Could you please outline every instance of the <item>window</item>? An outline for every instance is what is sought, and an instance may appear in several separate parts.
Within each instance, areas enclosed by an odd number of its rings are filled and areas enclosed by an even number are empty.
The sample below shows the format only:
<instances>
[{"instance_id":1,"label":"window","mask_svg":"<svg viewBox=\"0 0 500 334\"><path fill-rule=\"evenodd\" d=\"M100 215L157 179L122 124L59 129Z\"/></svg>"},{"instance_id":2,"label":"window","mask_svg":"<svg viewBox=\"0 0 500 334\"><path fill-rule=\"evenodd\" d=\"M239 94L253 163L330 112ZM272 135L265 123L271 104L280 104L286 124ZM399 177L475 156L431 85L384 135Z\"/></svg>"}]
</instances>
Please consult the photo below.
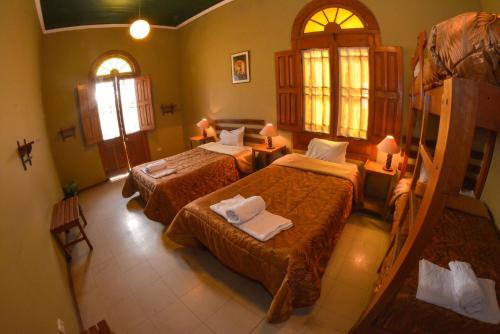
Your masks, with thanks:
<instances>
[{"instance_id":1,"label":"window","mask_svg":"<svg viewBox=\"0 0 500 334\"><path fill-rule=\"evenodd\" d=\"M109 58L103 62L101 64L97 69L96 76L104 76L115 75L119 74L132 73L133 71L132 67L125 59L117 57Z\"/></svg>"},{"instance_id":2,"label":"window","mask_svg":"<svg viewBox=\"0 0 500 334\"><path fill-rule=\"evenodd\" d=\"M337 25L341 29L355 29L364 28L364 25L357 15L346 9L342 8L335 8L327 8L317 12L309 19L304 29L304 33L320 32L324 32L327 25L333 23Z\"/></svg>"},{"instance_id":3,"label":"window","mask_svg":"<svg viewBox=\"0 0 500 334\"><path fill-rule=\"evenodd\" d=\"M338 48L339 60L339 92L340 100L337 135L347 137L367 139L368 127L369 103L369 52L368 48L362 48L348 47L348 48Z\"/></svg>"},{"instance_id":4,"label":"window","mask_svg":"<svg viewBox=\"0 0 500 334\"><path fill-rule=\"evenodd\" d=\"M293 147L305 150L313 137L350 142L348 152L359 157L373 159L374 146L388 134L399 136L401 123L403 88L402 52L400 47L380 45L381 38L379 25L375 17L368 7L359 0L310 0L297 15L292 26L291 41L292 49L275 53L277 124L279 129L292 132Z\"/></svg>"},{"instance_id":5,"label":"window","mask_svg":"<svg viewBox=\"0 0 500 334\"><path fill-rule=\"evenodd\" d=\"M303 59L304 107L304 120L305 130L311 132L330 133L330 101L331 95L330 72L330 58L328 49L312 49L303 51L302 55Z\"/></svg>"}]
</instances>

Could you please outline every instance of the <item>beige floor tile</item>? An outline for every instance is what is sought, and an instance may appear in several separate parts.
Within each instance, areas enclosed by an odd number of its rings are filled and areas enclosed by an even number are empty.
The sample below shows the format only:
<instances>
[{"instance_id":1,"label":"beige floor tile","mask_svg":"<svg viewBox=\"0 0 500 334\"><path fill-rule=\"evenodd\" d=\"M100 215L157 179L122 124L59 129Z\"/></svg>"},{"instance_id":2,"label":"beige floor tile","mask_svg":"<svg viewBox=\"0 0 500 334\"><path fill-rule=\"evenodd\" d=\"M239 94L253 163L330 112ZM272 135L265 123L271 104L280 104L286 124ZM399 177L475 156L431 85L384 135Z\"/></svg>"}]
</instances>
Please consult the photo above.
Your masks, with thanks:
<instances>
[{"instance_id":1,"label":"beige floor tile","mask_svg":"<svg viewBox=\"0 0 500 334\"><path fill-rule=\"evenodd\" d=\"M216 333L224 334L243 333L250 333L258 324L263 319L240 304L232 300L228 302L206 321L206 324Z\"/></svg>"},{"instance_id":2,"label":"beige floor tile","mask_svg":"<svg viewBox=\"0 0 500 334\"><path fill-rule=\"evenodd\" d=\"M148 319L145 320L125 330L125 334L158 334L160 333L154 325L152 321Z\"/></svg>"},{"instance_id":3,"label":"beige floor tile","mask_svg":"<svg viewBox=\"0 0 500 334\"><path fill-rule=\"evenodd\" d=\"M145 262L136 266L131 269L124 272L124 275L129 283L132 289L136 291L140 291L143 288L151 284L160 279L160 277L156 271L154 271L150 264L146 260Z\"/></svg>"},{"instance_id":4,"label":"beige floor tile","mask_svg":"<svg viewBox=\"0 0 500 334\"><path fill-rule=\"evenodd\" d=\"M144 287L138 291L135 292L135 296L137 301L147 316L151 316L157 313L165 308L170 305L178 301L178 299L171 289L160 279L158 279L153 283Z\"/></svg>"},{"instance_id":5,"label":"beige floor tile","mask_svg":"<svg viewBox=\"0 0 500 334\"><path fill-rule=\"evenodd\" d=\"M309 318L304 327L303 333L312 333L325 334L327 333L332 334L336 334L347 333L354 323L353 321L331 312L323 308L317 308Z\"/></svg>"},{"instance_id":6,"label":"beige floor tile","mask_svg":"<svg viewBox=\"0 0 500 334\"><path fill-rule=\"evenodd\" d=\"M353 285L338 281L337 281L330 292L322 302L320 306L332 314L338 315L351 318L354 317L358 317L366 307L371 296L371 292Z\"/></svg>"},{"instance_id":7,"label":"beige floor tile","mask_svg":"<svg viewBox=\"0 0 500 334\"><path fill-rule=\"evenodd\" d=\"M133 328L147 319L145 314L139 305L134 295L132 295L120 301L121 302L107 309L106 313L108 318L106 319L109 321L109 325L117 331L120 330L124 332L128 332L126 331Z\"/></svg>"},{"instance_id":8,"label":"beige floor tile","mask_svg":"<svg viewBox=\"0 0 500 334\"><path fill-rule=\"evenodd\" d=\"M184 295L196 287L202 284L201 274L192 270L188 267L181 266L183 267L171 267L168 273L162 276L161 278L171 289L179 297Z\"/></svg>"},{"instance_id":9,"label":"beige floor tile","mask_svg":"<svg viewBox=\"0 0 500 334\"><path fill-rule=\"evenodd\" d=\"M209 327L202 323L189 333L190 334L214 334L214 333Z\"/></svg>"},{"instance_id":10,"label":"beige floor tile","mask_svg":"<svg viewBox=\"0 0 500 334\"><path fill-rule=\"evenodd\" d=\"M168 306L156 314L151 318L155 326L159 331L161 333L167 334L178 333L180 334L185 333L189 333L201 325L201 321L181 302L179 301Z\"/></svg>"},{"instance_id":11,"label":"beige floor tile","mask_svg":"<svg viewBox=\"0 0 500 334\"><path fill-rule=\"evenodd\" d=\"M204 321L220 309L231 297L230 295L221 290L216 288L216 287L205 284L200 284L181 297L181 301L201 320Z\"/></svg>"}]
</instances>

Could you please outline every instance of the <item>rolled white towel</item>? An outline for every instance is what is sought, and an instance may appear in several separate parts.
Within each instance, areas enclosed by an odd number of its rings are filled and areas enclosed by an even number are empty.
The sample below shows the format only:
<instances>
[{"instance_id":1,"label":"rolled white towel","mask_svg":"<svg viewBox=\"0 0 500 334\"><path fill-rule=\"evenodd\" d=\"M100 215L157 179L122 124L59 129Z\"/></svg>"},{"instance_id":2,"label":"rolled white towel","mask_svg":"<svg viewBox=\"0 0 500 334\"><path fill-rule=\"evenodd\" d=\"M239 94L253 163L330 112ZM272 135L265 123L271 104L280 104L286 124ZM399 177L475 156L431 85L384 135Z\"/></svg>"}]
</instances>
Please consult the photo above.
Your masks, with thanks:
<instances>
[{"instance_id":1,"label":"rolled white towel","mask_svg":"<svg viewBox=\"0 0 500 334\"><path fill-rule=\"evenodd\" d=\"M454 292L459 306L463 308L468 313L473 314L482 311L485 301L485 297L478 280L470 264L466 262L452 261L448 264L451 270L453 283Z\"/></svg>"},{"instance_id":2,"label":"rolled white towel","mask_svg":"<svg viewBox=\"0 0 500 334\"><path fill-rule=\"evenodd\" d=\"M167 167L167 163L163 160L159 160L159 161L154 162L147 165L143 168L143 171L146 173L151 174L163 169Z\"/></svg>"},{"instance_id":3,"label":"rolled white towel","mask_svg":"<svg viewBox=\"0 0 500 334\"><path fill-rule=\"evenodd\" d=\"M246 199L239 194L233 197L219 202L210 206L210 209L223 217L228 221L228 217L226 213L227 210L233 207L237 204L240 203Z\"/></svg>"},{"instance_id":4,"label":"rolled white towel","mask_svg":"<svg viewBox=\"0 0 500 334\"><path fill-rule=\"evenodd\" d=\"M226 210L226 214L228 222L235 224L241 224L250 220L259 214L266 209L266 204L262 197L258 196L254 196L247 198L231 207Z\"/></svg>"}]
</instances>

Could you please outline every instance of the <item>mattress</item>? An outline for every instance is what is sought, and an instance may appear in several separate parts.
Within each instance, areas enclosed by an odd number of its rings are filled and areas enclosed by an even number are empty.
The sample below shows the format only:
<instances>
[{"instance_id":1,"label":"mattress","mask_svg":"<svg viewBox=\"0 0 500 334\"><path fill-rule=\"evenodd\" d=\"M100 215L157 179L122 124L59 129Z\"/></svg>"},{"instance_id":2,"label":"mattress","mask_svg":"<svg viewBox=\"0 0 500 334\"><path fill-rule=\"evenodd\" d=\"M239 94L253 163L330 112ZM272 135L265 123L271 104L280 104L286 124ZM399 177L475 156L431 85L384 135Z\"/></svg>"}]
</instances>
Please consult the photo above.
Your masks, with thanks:
<instances>
[{"instance_id":1,"label":"mattress","mask_svg":"<svg viewBox=\"0 0 500 334\"><path fill-rule=\"evenodd\" d=\"M500 241L497 229L491 220L454 210L448 208L434 231L432 241L424 250L421 257L447 269L449 261L455 260L469 262L478 277L491 279L496 282L496 290L497 300L500 300ZM416 292L418 284L418 263L416 263L400 290L384 311L375 321L376 326L384 329L391 333L420 333L425 334L440 333L459 333L463 334L500 333L500 327L463 316L454 312L416 299ZM404 206L407 196L396 202L396 212L400 212L399 206ZM395 219L402 219L398 215Z\"/></svg>"},{"instance_id":2,"label":"mattress","mask_svg":"<svg viewBox=\"0 0 500 334\"><path fill-rule=\"evenodd\" d=\"M437 24L431 29L424 55L423 78L423 85L426 90L442 85L443 80L453 76L500 85L500 19L498 15L484 12L472 12L462 14ZM415 68L414 77L417 77L421 69L420 63Z\"/></svg>"},{"instance_id":3,"label":"mattress","mask_svg":"<svg viewBox=\"0 0 500 334\"><path fill-rule=\"evenodd\" d=\"M354 183L346 179L310 171L273 164L224 188L190 203L181 210L166 232L168 237L179 244L189 247L206 247L223 263L234 270L261 283L274 297L266 316L270 322L278 322L287 319L294 308L312 305L319 298L321 291L321 279L336 242L351 211L354 193ZM210 210L209 206L238 194L247 197L257 195L263 196L269 212L291 219L294 225L291 229L282 232L266 242L260 242L228 223L220 216Z\"/></svg>"},{"instance_id":4,"label":"mattress","mask_svg":"<svg viewBox=\"0 0 500 334\"><path fill-rule=\"evenodd\" d=\"M157 179L145 174L142 170L147 164L134 167L129 174L122 190L123 197L132 197L137 191L146 203L144 213L149 219L168 225L183 206L192 201L238 180L240 176L237 162L235 157L199 148L190 150L164 159L169 167L177 171L173 174Z\"/></svg>"}]
</instances>

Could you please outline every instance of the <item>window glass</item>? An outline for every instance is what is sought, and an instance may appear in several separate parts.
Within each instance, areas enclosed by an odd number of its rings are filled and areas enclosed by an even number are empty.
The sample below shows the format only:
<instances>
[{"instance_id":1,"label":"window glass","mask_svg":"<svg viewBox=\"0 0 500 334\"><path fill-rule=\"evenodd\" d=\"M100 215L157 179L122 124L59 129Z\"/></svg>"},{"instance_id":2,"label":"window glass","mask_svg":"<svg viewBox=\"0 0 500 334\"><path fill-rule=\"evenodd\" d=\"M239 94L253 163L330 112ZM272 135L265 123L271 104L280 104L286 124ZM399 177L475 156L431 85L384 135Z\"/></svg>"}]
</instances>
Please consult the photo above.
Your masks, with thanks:
<instances>
[{"instance_id":1,"label":"window glass","mask_svg":"<svg viewBox=\"0 0 500 334\"><path fill-rule=\"evenodd\" d=\"M347 48L338 48L339 60L339 80L340 86L339 115L337 135L348 137L363 139L367 139L369 106L369 49L365 47L351 47Z\"/></svg>"},{"instance_id":2,"label":"window glass","mask_svg":"<svg viewBox=\"0 0 500 334\"><path fill-rule=\"evenodd\" d=\"M106 140L116 138L120 136L117 114L116 105L114 85L113 82L104 82L96 84L96 97L103 140Z\"/></svg>"},{"instance_id":3,"label":"window glass","mask_svg":"<svg viewBox=\"0 0 500 334\"><path fill-rule=\"evenodd\" d=\"M140 130L135 87L135 79L124 79L120 81L120 91L121 103L124 125L125 130L126 134L136 133Z\"/></svg>"},{"instance_id":4,"label":"window glass","mask_svg":"<svg viewBox=\"0 0 500 334\"><path fill-rule=\"evenodd\" d=\"M311 132L330 133L330 105L331 93L330 70L330 58L328 49L311 49L303 51L302 55L303 59L304 110L304 118L305 130Z\"/></svg>"},{"instance_id":5,"label":"window glass","mask_svg":"<svg viewBox=\"0 0 500 334\"><path fill-rule=\"evenodd\" d=\"M117 57L113 57L106 60L101 64L97 70L96 75L99 76L105 76L113 74L117 74L132 73L133 71L131 66L125 59Z\"/></svg>"},{"instance_id":6,"label":"window glass","mask_svg":"<svg viewBox=\"0 0 500 334\"><path fill-rule=\"evenodd\" d=\"M364 28L364 25L357 15L346 9L333 7L331 8L327 8L316 13L312 16L306 24L304 31L304 33L321 32L325 31L325 27L330 23L335 23L339 25L341 29L355 29Z\"/></svg>"}]
</instances>

